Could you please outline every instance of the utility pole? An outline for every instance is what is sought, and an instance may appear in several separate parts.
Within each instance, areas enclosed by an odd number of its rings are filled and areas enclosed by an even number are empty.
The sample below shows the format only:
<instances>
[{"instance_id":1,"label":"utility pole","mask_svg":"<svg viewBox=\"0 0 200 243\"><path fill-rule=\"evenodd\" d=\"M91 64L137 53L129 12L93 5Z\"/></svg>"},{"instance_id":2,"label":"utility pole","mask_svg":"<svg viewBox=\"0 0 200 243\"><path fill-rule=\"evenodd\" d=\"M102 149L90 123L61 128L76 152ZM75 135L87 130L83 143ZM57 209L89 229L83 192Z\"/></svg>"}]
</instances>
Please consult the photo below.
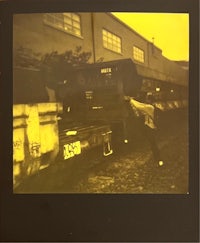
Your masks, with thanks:
<instances>
[{"instance_id":1,"label":"utility pole","mask_svg":"<svg viewBox=\"0 0 200 243\"><path fill-rule=\"evenodd\" d=\"M155 38L153 36L152 38L152 54L154 54L154 42Z\"/></svg>"},{"instance_id":2,"label":"utility pole","mask_svg":"<svg viewBox=\"0 0 200 243\"><path fill-rule=\"evenodd\" d=\"M93 56L93 61L95 64L96 60L95 45L95 41L94 26L94 13L91 13L91 22L92 36L92 42Z\"/></svg>"}]
</instances>

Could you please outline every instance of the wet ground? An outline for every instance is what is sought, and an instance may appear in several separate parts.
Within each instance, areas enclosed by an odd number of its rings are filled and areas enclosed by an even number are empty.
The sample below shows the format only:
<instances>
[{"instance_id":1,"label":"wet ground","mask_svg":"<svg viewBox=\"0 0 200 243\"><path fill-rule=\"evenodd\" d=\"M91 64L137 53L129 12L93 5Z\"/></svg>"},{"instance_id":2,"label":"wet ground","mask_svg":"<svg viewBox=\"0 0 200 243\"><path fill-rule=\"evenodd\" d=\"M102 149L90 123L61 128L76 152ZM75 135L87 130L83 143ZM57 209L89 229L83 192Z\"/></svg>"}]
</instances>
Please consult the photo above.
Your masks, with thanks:
<instances>
[{"instance_id":1,"label":"wet ground","mask_svg":"<svg viewBox=\"0 0 200 243\"><path fill-rule=\"evenodd\" d=\"M149 146L144 137L138 137L132 142L119 147L115 149L113 154L107 157L101 156L100 150L95 150L88 154L84 154L80 157L78 156L66 161L58 161L53 165L27 180L17 188L15 192L20 193L138 193L164 193L168 194L181 193L187 193L188 191L188 131L188 117L186 111L175 114L172 113L167 115L160 120L159 128L157 132L157 139L164 165L160 166L153 161L151 152Z\"/></svg>"}]
</instances>

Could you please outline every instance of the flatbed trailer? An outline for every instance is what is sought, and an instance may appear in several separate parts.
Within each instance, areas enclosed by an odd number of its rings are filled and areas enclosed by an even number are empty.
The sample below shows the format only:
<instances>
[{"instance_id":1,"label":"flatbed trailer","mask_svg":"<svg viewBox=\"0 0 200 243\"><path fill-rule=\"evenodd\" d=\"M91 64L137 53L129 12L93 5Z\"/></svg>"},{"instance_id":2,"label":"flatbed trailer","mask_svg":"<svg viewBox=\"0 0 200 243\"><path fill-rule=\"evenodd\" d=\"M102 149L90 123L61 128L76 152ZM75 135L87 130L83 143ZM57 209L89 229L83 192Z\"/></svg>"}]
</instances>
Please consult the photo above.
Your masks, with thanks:
<instances>
[{"instance_id":1,"label":"flatbed trailer","mask_svg":"<svg viewBox=\"0 0 200 243\"><path fill-rule=\"evenodd\" d=\"M112 149L111 138L112 132L110 126L105 124L78 124L75 126L70 126L69 125L67 129L59 129L59 144L60 148L59 157L62 159L66 160L78 155L85 153L89 150L94 148L99 147L99 151L101 151L101 154L105 156L111 155L113 151Z\"/></svg>"}]
</instances>

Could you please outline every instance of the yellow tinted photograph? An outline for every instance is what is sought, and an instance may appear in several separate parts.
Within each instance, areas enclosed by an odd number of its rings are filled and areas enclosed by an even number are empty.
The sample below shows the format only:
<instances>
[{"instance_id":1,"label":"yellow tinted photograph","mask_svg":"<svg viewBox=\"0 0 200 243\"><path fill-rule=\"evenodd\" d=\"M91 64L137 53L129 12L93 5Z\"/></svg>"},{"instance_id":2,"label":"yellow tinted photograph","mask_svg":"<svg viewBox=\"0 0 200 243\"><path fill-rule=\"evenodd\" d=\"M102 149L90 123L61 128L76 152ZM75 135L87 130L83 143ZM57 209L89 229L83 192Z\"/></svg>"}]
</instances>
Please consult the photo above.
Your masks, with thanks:
<instances>
[{"instance_id":1,"label":"yellow tinted photograph","mask_svg":"<svg viewBox=\"0 0 200 243\"><path fill-rule=\"evenodd\" d=\"M189 194L188 110L189 72L189 14L185 13L95 12L49 12L47 13L38 13L14 14L13 19L13 192L22 194L27 193L48 193L125 194Z\"/></svg>"}]
</instances>

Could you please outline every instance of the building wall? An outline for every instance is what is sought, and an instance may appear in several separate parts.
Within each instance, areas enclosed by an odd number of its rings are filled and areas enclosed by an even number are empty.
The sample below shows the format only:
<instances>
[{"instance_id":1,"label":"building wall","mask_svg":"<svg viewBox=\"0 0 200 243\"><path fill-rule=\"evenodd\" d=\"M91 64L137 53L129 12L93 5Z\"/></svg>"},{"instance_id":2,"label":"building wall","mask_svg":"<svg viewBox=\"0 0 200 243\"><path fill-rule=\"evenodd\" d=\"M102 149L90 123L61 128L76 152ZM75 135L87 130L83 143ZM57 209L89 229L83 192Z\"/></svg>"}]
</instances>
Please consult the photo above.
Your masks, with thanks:
<instances>
[{"instance_id":1,"label":"building wall","mask_svg":"<svg viewBox=\"0 0 200 243\"><path fill-rule=\"evenodd\" d=\"M81 19L81 31L82 35L78 37L72 34L67 33L45 24L43 20L43 14L18 14L14 16L13 42L14 52L17 47L21 46L32 49L36 52L45 53L49 53L53 51L57 51L60 53L69 50L74 50L77 46L81 46L84 51L91 52L92 55L89 61L90 62L101 60L106 61L127 58L132 58L135 63L150 69L156 70L170 77L169 80L182 84L187 85L188 79L186 70L182 69L179 65L174 62L169 60L162 55L162 51L123 23L111 14L101 12L103 13L78 13ZM103 47L102 33L102 29L105 29L121 38L122 52L118 53L107 49ZM136 46L144 51L144 64L133 59L133 46ZM178 76L178 79L174 78Z\"/></svg>"},{"instance_id":2,"label":"building wall","mask_svg":"<svg viewBox=\"0 0 200 243\"><path fill-rule=\"evenodd\" d=\"M176 63L168 59L162 55L162 50L157 47L152 43L148 41L123 23L117 19L113 15L106 13L96 13L93 18L95 29L95 40L96 60L102 57L104 61L107 61L115 59L131 58L137 64L157 71L165 75L169 82L175 82L182 85L188 85L188 72L182 68ZM102 36L102 30L103 28L120 37L122 41L122 53L116 53L103 47ZM144 51L144 63L139 62L133 59L133 46L137 47Z\"/></svg>"},{"instance_id":3,"label":"building wall","mask_svg":"<svg viewBox=\"0 0 200 243\"><path fill-rule=\"evenodd\" d=\"M58 51L59 54L68 50L74 50L78 46L82 46L83 50L88 52L92 52L92 48L91 25L91 19L89 13L83 13L85 14L80 14L81 20L82 34L81 38L76 36L62 31L48 25L44 23L43 14L22 14L14 15L13 44L14 50L20 46L27 48L31 48L33 51L42 53L43 54L48 53L54 51Z\"/></svg>"},{"instance_id":4,"label":"building wall","mask_svg":"<svg viewBox=\"0 0 200 243\"><path fill-rule=\"evenodd\" d=\"M94 16L95 35L95 39L96 55L97 59L103 57L105 61L110 61L108 60L127 58L133 58L133 47L134 45L138 47L144 51L145 55L145 61L143 65L147 66L148 64L147 47L147 42L128 28L125 28L124 24L122 24L119 22L115 20L117 19L108 14L104 13L95 13ZM108 31L120 37L121 38L122 48L122 53L116 53L103 47L102 36L102 29L104 28Z\"/></svg>"}]
</instances>

